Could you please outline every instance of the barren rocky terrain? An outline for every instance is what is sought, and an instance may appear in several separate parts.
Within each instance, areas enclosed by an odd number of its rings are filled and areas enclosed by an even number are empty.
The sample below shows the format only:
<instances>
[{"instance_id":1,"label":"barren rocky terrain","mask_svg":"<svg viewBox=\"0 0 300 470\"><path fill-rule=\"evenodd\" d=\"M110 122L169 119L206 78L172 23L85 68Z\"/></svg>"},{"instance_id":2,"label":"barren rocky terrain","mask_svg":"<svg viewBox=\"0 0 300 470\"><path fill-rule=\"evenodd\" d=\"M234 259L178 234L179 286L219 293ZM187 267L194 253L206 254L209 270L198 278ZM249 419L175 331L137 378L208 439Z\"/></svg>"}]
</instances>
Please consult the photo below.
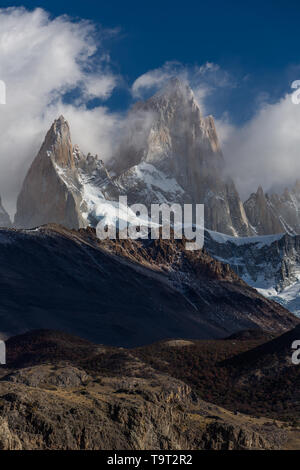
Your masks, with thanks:
<instances>
[{"instance_id":1,"label":"barren rocky terrain","mask_svg":"<svg viewBox=\"0 0 300 470\"><path fill-rule=\"evenodd\" d=\"M142 360L137 351L98 345L63 333L43 330L11 338L7 343L7 365L0 368L0 449L201 449L276 449L295 446L297 431L290 423L263 417L256 417L228 410L202 399L196 389L185 381L158 370ZM190 347L187 341L172 341L168 347L174 349ZM240 341L239 349L243 349L242 340L234 339L235 344Z\"/></svg>"}]
</instances>

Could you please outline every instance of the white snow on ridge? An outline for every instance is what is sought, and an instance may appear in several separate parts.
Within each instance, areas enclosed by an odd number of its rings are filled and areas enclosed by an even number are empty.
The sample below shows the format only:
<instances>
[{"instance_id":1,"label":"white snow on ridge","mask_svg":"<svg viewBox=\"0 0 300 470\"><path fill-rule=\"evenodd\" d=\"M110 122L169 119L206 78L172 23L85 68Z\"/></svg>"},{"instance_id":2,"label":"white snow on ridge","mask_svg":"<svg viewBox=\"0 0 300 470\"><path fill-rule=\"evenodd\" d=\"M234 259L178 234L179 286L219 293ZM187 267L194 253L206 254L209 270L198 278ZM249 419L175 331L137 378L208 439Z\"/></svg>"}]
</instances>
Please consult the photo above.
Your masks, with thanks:
<instances>
[{"instance_id":1,"label":"white snow on ridge","mask_svg":"<svg viewBox=\"0 0 300 470\"><path fill-rule=\"evenodd\" d=\"M118 226L120 230L125 228L129 225L136 225L134 226L142 225L146 227L156 226L158 225L153 223L147 218L139 217L127 206L116 201L107 200L97 186L92 183L84 183L83 188L83 199L87 206L87 211L82 215L87 219L90 214L98 221L102 221L104 225L113 226Z\"/></svg>"},{"instance_id":2,"label":"white snow on ridge","mask_svg":"<svg viewBox=\"0 0 300 470\"><path fill-rule=\"evenodd\" d=\"M169 177L164 173L160 171L150 164L145 162L143 162L138 165L134 167L135 172L137 176L144 181L148 188L155 187L165 192L175 194L180 193L184 194L184 190L181 187L177 182L175 178Z\"/></svg>"},{"instance_id":3,"label":"white snow on ridge","mask_svg":"<svg viewBox=\"0 0 300 470\"><path fill-rule=\"evenodd\" d=\"M235 237L218 232L206 230L210 235L215 242L220 243L228 243L226 242L232 243L238 246L249 244L256 244L258 249L264 246L270 246L273 242L281 239L285 235L284 233L272 235L255 236L249 237Z\"/></svg>"},{"instance_id":4,"label":"white snow on ridge","mask_svg":"<svg viewBox=\"0 0 300 470\"><path fill-rule=\"evenodd\" d=\"M268 298L277 302L300 318L300 279L289 286L285 288L280 292L277 292L275 288L263 289L265 288L257 288L257 291L264 296Z\"/></svg>"}]
</instances>

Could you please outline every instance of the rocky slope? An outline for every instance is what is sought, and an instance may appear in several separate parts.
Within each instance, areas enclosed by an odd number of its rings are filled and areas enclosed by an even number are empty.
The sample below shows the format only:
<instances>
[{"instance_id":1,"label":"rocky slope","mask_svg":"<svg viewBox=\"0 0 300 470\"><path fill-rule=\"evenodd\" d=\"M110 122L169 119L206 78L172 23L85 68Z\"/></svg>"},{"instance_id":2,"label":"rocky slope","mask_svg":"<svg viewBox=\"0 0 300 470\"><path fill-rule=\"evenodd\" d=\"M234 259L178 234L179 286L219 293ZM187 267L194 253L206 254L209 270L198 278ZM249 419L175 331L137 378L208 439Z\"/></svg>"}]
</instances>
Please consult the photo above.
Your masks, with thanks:
<instances>
[{"instance_id":1,"label":"rocky slope","mask_svg":"<svg viewBox=\"0 0 300 470\"><path fill-rule=\"evenodd\" d=\"M22 449L112 449L116 450L145 449L157 450L166 449L278 449L285 445L289 432L282 423L233 413L200 399L189 385L148 365L136 356L135 352L96 345L58 332L36 331L7 341L8 363L6 368L0 367L0 446L1 450Z\"/></svg>"},{"instance_id":2,"label":"rocky slope","mask_svg":"<svg viewBox=\"0 0 300 470\"><path fill-rule=\"evenodd\" d=\"M251 330L240 332L222 340L198 341L164 341L136 349L135 354L154 368L173 376L189 384L201 398L236 412L241 412L257 416L278 418L300 425L300 366L292 363L292 343L300 338L300 328L298 326L288 332L275 338L263 331Z\"/></svg>"},{"instance_id":3,"label":"rocky slope","mask_svg":"<svg viewBox=\"0 0 300 470\"><path fill-rule=\"evenodd\" d=\"M267 297L279 302L297 315L300 315L300 304L299 300L300 286L300 240L299 236L292 236L288 234L283 234L243 238L235 238L207 231L205 237L205 248L213 257L221 261L229 264L234 271L250 285L254 287L261 293Z\"/></svg>"},{"instance_id":4,"label":"rocky slope","mask_svg":"<svg viewBox=\"0 0 300 470\"><path fill-rule=\"evenodd\" d=\"M1 333L10 335L34 328L58 328L84 336L94 341L123 346L133 346L169 337L202 338L213 338L222 337L242 329L261 327L269 331L284 331L297 323L297 319L281 306L265 298L243 282L229 266L214 260L204 251L189 252L184 250L185 242L164 240L110 241L102 242L98 240L93 229L82 229L78 231L70 231L58 226L48 226L33 230L0 230L0 305Z\"/></svg>"},{"instance_id":5,"label":"rocky slope","mask_svg":"<svg viewBox=\"0 0 300 470\"><path fill-rule=\"evenodd\" d=\"M9 216L2 205L1 198L0 196L0 227L11 227L11 221Z\"/></svg>"}]
</instances>

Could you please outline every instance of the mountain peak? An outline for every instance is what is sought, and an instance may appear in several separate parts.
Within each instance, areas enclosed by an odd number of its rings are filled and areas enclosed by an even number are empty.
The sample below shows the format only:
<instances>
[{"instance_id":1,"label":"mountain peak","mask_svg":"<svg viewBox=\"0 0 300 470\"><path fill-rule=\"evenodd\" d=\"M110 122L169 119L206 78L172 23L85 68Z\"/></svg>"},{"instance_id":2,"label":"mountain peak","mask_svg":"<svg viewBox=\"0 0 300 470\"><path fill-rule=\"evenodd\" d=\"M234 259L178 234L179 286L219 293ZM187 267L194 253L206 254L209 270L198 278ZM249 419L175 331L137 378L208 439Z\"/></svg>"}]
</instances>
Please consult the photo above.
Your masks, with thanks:
<instances>
[{"instance_id":1,"label":"mountain peak","mask_svg":"<svg viewBox=\"0 0 300 470\"><path fill-rule=\"evenodd\" d=\"M45 140L41 149L40 154L45 154L49 157L50 155L58 165L62 167L74 167L73 148L71 140L71 136L69 124L62 115L54 121L51 127L46 136Z\"/></svg>"},{"instance_id":2,"label":"mountain peak","mask_svg":"<svg viewBox=\"0 0 300 470\"><path fill-rule=\"evenodd\" d=\"M194 94L191 88L187 82L181 80L177 77L171 77L165 84L154 96L153 98L159 98L174 99L178 100L178 98L185 101L195 100Z\"/></svg>"},{"instance_id":3,"label":"mountain peak","mask_svg":"<svg viewBox=\"0 0 300 470\"><path fill-rule=\"evenodd\" d=\"M260 185L257 190L257 191L256 195L260 198L264 198L264 192L262 186Z\"/></svg>"},{"instance_id":4,"label":"mountain peak","mask_svg":"<svg viewBox=\"0 0 300 470\"><path fill-rule=\"evenodd\" d=\"M191 90L191 89L188 84L184 81L175 76L172 76L167 82L165 86L165 88L182 91L187 89Z\"/></svg>"},{"instance_id":5,"label":"mountain peak","mask_svg":"<svg viewBox=\"0 0 300 470\"><path fill-rule=\"evenodd\" d=\"M59 136L62 138L66 138L70 141L70 127L68 121L66 121L63 115L60 115L53 123L50 129L50 132L53 132L55 136Z\"/></svg>"}]
</instances>

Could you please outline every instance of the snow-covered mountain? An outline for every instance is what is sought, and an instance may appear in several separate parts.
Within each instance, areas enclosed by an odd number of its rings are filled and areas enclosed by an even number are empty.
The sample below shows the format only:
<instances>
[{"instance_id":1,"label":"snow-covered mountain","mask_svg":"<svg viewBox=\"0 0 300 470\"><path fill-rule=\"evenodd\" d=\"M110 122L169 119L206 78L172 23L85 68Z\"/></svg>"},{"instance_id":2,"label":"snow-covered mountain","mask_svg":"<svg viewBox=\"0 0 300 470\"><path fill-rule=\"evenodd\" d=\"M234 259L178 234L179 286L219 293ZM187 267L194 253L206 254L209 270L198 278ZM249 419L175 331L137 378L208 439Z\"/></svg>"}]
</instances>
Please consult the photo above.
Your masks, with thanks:
<instances>
[{"instance_id":1,"label":"snow-covered mountain","mask_svg":"<svg viewBox=\"0 0 300 470\"><path fill-rule=\"evenodd\" d=\"M61 223L70 229L94 225L114 206L120 195L127 196L129 204L142 203L148 206L153 203L205 203L205 214L206 226L210 229L237 236L254 234L248 222L243 206L233 181L227 178L224 171L225 164L212 116L203 117L191 89L177 79L172 79L164 89L145 102L137 103L129 113L126 129L117 153L107 166L95 155L83 155L77 147L72 145L69 126L62 115L51 127L41 148L26 177L18 199L15 223L17 227L28 228L51 222Z\"/></svg>"},{"instance_id":2,"label":"snow-covered mountain","mask_svg":"<svg viewBox=\"0 0 300 470\"><path fill-rule=\"evenodd\" d=\"M215 259L229 264L234 271L251 286L255 288L266 297L270 298L280 303L298 316L300 316L300 235L294 236L284 233L266 236L248 237L243 237L237 238L210 231L206 231L205 236L205 248Z\"/></svg>"},{"instance_id":3,"label":"snow-covered mountain","mask_svg":"<svg viewBox=\"0 0 300 470\"><path fill-rule=\"evenodd\" d=\"M57 223L72 229L94 226L103 218L108 224L116 222L115 210L120 196L127 196L129 204L142 203L148 206L153 203L204 203L206 235L205 247L212 256L229 264L245 281L265 295L278 301L295 313L300 314L300 237L300 193L300 182L280 195L267 195L261 187L243 205L233 181L226 177L226 166L212 116L203 117L192 91L187 85L173 78L162 90L146 101L137 103L129 112L126 126L114 157L106 164L96 155L84 155L77 146L73 146L69 125L62 115L53 123L38 154L29 170L18 198L15 226L19 228L30 228L50 223ZM0 204L0 224L7 225L8 219Z\"/></svg>"},{"instance_id":4,"label":"snow-covered mountain","mask_svg":"<svg viewBox=\"0 0 300 470\"><path fill-rule=\"evenodd\" d=\"M116 156L109 164L109 169L116 178L116 182L127 194L130 202L154 203L159 202L196 203L205 205L205 219L207 228L236 236L254 233L248 223L243 206L233 181L224 175L225 164L212 115L204 118L191 88L174 77L163 89L145 102L138 102L129 113L127 130Z\"/></svg>"}]
</instances>

